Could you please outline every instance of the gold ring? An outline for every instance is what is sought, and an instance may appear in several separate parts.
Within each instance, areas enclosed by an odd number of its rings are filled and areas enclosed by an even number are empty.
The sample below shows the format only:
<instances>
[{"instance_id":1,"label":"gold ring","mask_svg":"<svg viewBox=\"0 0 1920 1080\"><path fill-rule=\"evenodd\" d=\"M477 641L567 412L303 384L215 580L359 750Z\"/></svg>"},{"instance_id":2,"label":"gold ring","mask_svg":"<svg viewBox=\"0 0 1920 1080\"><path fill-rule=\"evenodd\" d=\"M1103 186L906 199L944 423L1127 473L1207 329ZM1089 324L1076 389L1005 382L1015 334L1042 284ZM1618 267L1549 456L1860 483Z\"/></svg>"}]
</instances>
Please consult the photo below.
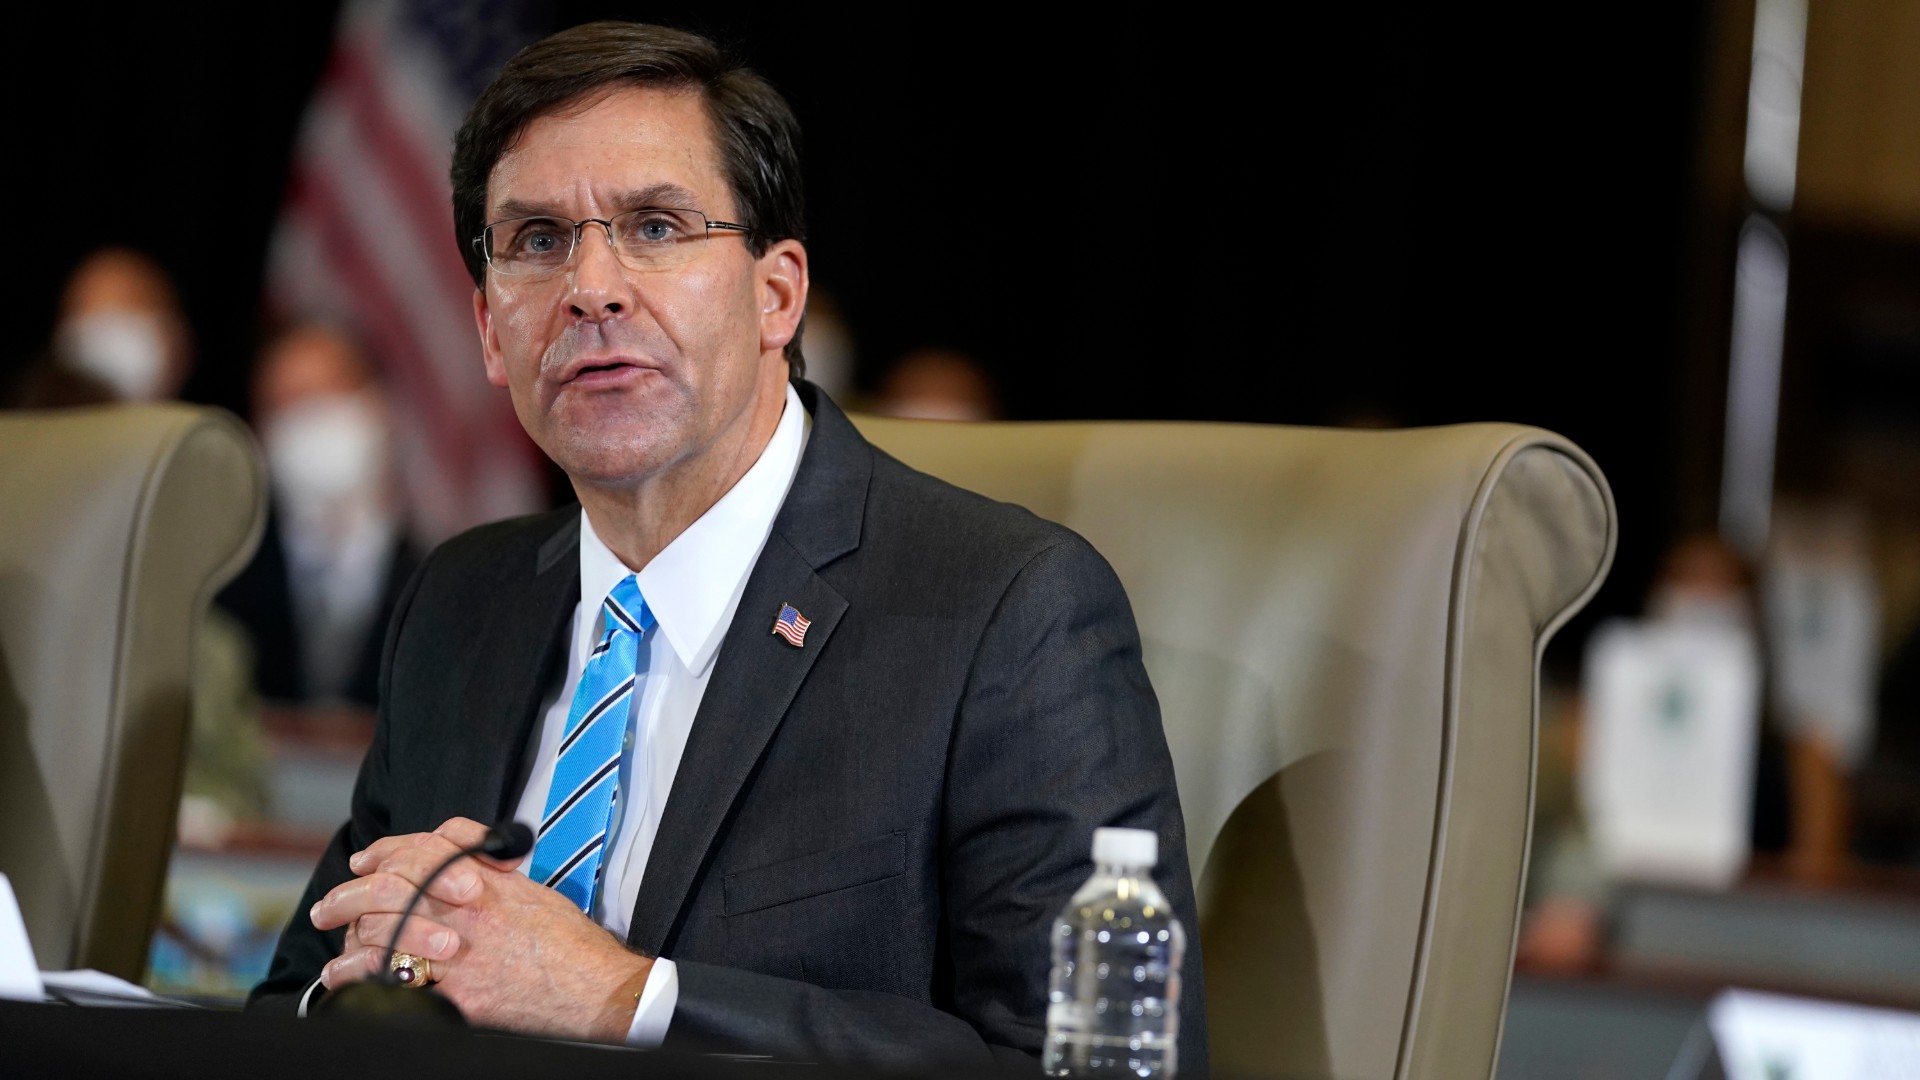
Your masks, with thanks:
<instances>
[{"instance_id":1,"label":"gold ring","mask_svg":"<svg viewBox=\"0 0 1920 1080\"><path fill-rule=\"evenodd\" d=\"M394 952L391 957L388 966L398 984L408 988L422 988L434 983L431 964L427 958L404 952Z\"/></svg>"}]
</instances>

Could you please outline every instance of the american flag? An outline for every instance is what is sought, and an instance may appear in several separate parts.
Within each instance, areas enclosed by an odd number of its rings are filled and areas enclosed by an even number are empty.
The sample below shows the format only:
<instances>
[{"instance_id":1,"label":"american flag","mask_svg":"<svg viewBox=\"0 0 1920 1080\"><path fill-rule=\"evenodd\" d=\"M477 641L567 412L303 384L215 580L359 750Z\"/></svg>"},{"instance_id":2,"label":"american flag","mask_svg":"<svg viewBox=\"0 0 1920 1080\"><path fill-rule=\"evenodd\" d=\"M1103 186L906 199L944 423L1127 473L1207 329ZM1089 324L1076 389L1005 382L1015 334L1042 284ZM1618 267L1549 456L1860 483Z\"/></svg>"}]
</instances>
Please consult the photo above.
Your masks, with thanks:
<instances>
[{"instance_id":1,"label":"american flag","mask_svg":"<svg viewBox=\"0 0 1920 1080\"><path fill-rule=\"evenodd\" d=\"M793 646L803 647L805 635L811 621L805 618L789 604L784 603L772 629L772 633L779 635Z\"/></svg>"},{"instance_id":2,"label":"american flag","mask_svg":"<svg viewBox=\"0 0 1920 1080\"><path fill-rule=\"evenodd\" d=\"M270 256L267 303L279 318L321 317L343 323L359 331L386 375L399 418L397 465L414 531L429 544L480 522L539 509L546 503L541 458L515 420L507 394L486 383L472 312L472 285L453 238L449 167L452 137L466 109L505 60L534 36L524 3L469 4L435 0L349 0L341 15L329 64L303 121Z\"/></svg>"}]
</instances>

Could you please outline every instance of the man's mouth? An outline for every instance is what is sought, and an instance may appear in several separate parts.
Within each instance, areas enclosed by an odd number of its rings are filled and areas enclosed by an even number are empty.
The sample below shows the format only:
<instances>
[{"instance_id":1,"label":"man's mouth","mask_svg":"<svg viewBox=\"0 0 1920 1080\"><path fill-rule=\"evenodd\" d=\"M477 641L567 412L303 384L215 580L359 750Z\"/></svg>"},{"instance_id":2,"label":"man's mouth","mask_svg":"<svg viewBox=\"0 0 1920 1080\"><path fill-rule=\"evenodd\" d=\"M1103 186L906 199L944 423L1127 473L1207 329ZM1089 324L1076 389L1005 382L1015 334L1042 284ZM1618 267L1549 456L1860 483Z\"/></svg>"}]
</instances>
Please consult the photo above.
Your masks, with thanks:
<instances>
[{"instance_id":1,"label":"man's mouth","mask_svg":"<svg viewBox=\"0 0 1920 1080\"><path fill-rule=\"evenodd\" d=\"M630 357L609 357L584 360L572 365L562 382L589 386L619 382L655 368Z\"/></svg>"}]
</instances>

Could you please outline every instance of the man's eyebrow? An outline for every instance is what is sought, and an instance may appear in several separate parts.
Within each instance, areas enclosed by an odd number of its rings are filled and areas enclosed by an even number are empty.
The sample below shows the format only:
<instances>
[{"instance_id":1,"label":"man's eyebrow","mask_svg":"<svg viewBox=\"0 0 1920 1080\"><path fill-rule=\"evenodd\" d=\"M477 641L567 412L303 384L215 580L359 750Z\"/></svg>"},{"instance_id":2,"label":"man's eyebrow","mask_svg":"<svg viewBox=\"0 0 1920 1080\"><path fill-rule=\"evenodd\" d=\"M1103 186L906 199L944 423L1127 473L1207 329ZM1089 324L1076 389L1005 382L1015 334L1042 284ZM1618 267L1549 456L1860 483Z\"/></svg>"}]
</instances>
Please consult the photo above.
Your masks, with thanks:
<instances>
[{"instance_id":1,"label":"man's eyebrow","mask_svg":"<svg viewBox=\"0 0 1920 1080\"><path fill-rule=\"evenodd\" d=\"M696 197L685 188L673 183L661 183L619 193L611 201L623 211L645 208L700 209L696 204Z\"/></svg>"},{"instance_id":2,"label":"man's eyebrow","mask_svg":"<svg viewBox=\"0 0 1920 1080\"><path fill-rule=\"evenodd\" d=\"M544 216L549 217L565 217L549 205L542 203L509 198L496 205L493 220L498 221L526 217Z\"/></svg>"},{"instance_id":3,"label":"man's eyebrow","mask_svg":"<svg viewBox=\"0 0 1920 1080\"><path fill-rule=\"evenodd\" d=\"M644 208L703 209L696 205L696 197L687 189L674 183L661 183L618 193L610 200L615 213ZM508 198L495 206L493 221L527 217L552 217L569 218L566 214L545 202Z\"/></svg>"}]
</instances>

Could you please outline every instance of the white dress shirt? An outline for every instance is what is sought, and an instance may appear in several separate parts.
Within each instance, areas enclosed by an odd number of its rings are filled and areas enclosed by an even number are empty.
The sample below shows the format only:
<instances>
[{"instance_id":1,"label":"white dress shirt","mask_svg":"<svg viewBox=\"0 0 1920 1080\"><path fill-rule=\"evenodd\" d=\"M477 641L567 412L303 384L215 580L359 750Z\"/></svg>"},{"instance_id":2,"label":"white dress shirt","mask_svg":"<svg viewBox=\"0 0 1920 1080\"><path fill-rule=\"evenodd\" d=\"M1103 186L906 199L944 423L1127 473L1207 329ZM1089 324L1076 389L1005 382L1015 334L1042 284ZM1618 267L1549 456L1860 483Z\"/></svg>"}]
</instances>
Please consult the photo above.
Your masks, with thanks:
<instances>
[{"instance_id":1,"label":"white dress shirt","mask_svg":"<svg viewBox=\"0 0 1920 1080\"><path fill-rule=\"evenodd\" d=\"M781 418L763 454L735 485L636 574L639 591L657 621L657 631L642 643L644 672L630 712L612 842L603 859L600 884L591 916L623 941L670 790L717 654L797 469L812 423L790 384ZM589 652L603 628L601 610L606 597L631 570L605 546L582 510L580 534L580 599L574 613L566 670L544 699L542 715L528 746L529 769L513 818L536 828L543 816L568 713ZM663 1038L677 1003L677 970L670 959L657 957L643 989L626 1041L633 1046L656 1046ZM530 870L531 856L521 860L521 873ZM778 612L767 612L769 628Z\"/></svg>"}]
</instances>

